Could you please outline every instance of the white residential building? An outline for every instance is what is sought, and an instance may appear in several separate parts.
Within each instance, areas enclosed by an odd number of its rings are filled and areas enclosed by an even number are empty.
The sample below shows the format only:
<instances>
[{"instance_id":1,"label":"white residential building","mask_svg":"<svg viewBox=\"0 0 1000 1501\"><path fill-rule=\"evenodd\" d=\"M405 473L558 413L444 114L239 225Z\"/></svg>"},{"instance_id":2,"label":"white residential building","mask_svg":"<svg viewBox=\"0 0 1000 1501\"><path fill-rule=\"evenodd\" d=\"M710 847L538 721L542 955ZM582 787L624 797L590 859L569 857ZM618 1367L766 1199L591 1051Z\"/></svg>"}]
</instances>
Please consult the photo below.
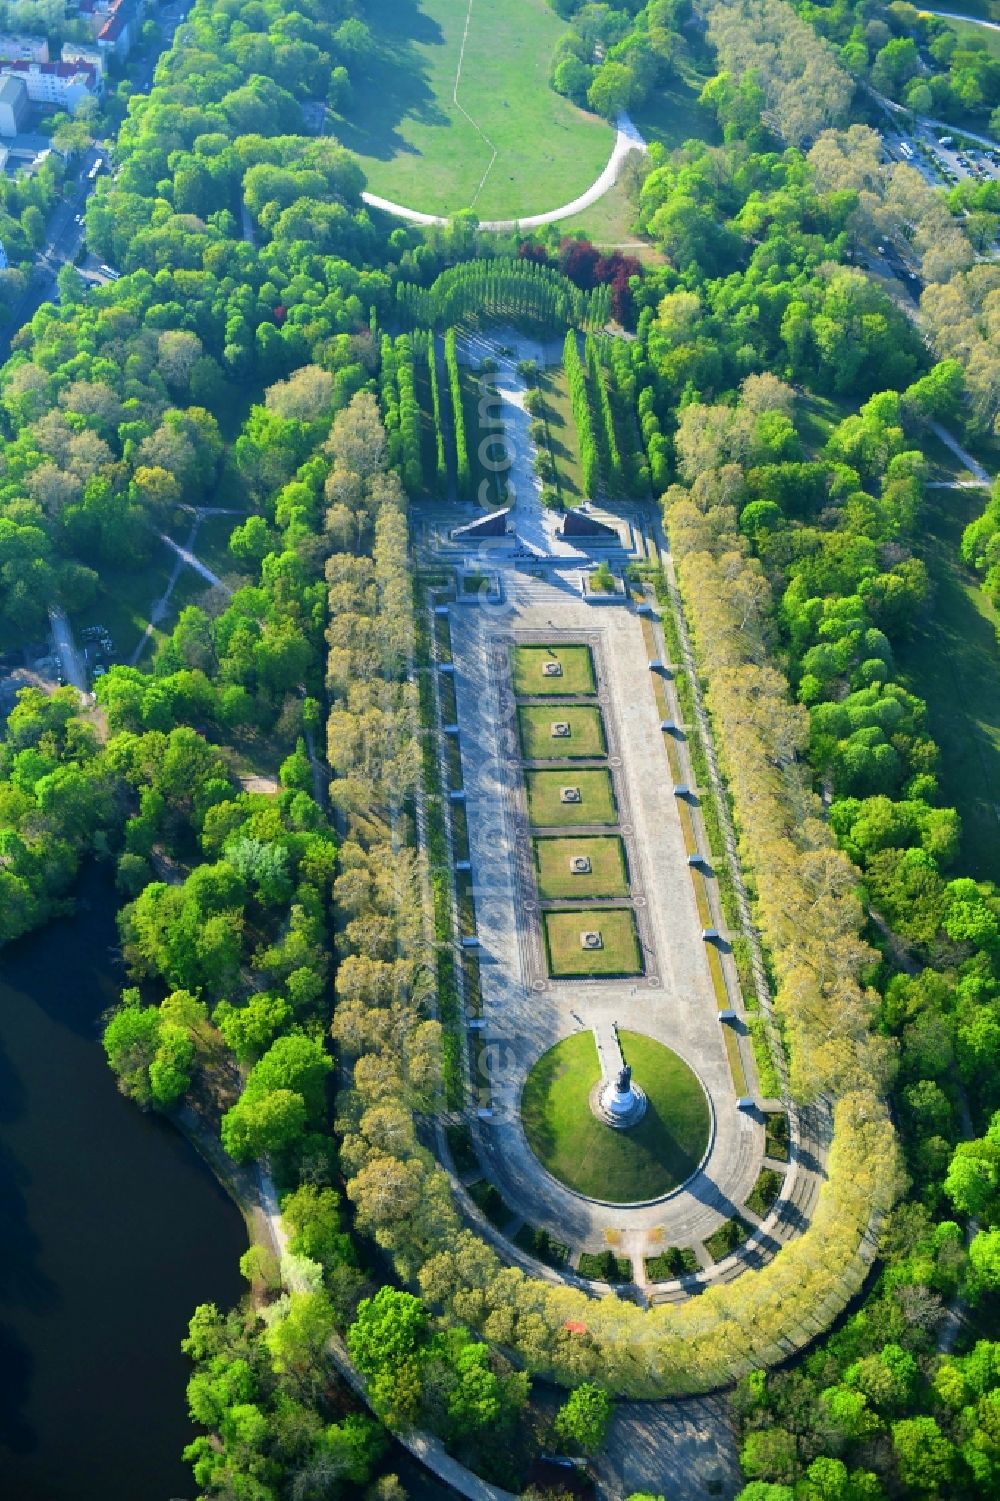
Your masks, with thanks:
<instances>
[{"instance_id":1,"label":"white residential building","mask_svg":"<svg viewBox=\"0 0 1000 1501\"><path fill-rule=\"evenodd\" d=\"M58 62L41 63L20 61L0 58L0 75L21 80L25 85L30 101L75 113L87 99L98 95L100 81L96 69L91 65L81 62L68 63Z\"/></svg>"}]
</instances>

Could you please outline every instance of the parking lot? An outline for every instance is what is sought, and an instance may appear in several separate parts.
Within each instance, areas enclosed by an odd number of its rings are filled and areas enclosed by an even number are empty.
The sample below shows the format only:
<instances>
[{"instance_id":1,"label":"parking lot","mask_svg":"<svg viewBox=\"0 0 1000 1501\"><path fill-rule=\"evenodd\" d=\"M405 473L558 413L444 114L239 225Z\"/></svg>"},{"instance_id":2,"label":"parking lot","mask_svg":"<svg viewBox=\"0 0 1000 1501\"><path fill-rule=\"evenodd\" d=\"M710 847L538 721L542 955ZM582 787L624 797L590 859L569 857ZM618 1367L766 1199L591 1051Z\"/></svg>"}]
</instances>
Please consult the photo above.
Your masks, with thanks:
<instances>
[{"instance_id":1,"label":"parking lot","mask_svg":"<svg viewBox=\"0 0 1000 1501\"><path fill-rule=\"evenodd\" d=\"M923 127L908 135L886 132L885 143L890 159L912 166L933 186L953 186L968 179L984 182L1000 179L1000 151L977 145L962 146L960 134L952 135L945 131L933 131L928 127Z\"/></svg>"}]
</instances>

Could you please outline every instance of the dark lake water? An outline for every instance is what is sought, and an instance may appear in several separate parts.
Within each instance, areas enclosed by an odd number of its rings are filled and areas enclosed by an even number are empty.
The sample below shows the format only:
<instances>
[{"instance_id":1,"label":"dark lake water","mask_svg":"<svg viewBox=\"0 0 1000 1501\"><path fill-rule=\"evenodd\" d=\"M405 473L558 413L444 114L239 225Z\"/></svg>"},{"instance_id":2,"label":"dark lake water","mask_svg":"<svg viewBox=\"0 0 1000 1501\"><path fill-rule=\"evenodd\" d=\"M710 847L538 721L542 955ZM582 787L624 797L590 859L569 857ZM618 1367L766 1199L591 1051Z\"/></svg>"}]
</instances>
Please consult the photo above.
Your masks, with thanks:
<instances>
[{"instance_id":1,"label":"dark lake water","mask_svg":"<svg viewBox=\"0 0 1000 1501\"><path fill-rule=\"evenodd\" d=\"M195 1483L179 1455L193 1433L186 1419L185 1388L189 1367L179 1348L191 1312L199 1302L234 1303L245 1288L236 1265L247 1240L240 1215L188 1143L163 1121L143 1114L118 1093L99 1043L99 1016L115 999L121 979L113 960L115 895L101 876L91 872L81 885L78 912L0 954L0 1495L14 1501L161 1501L196 1495Z\"/></svg>"}]
</instances>

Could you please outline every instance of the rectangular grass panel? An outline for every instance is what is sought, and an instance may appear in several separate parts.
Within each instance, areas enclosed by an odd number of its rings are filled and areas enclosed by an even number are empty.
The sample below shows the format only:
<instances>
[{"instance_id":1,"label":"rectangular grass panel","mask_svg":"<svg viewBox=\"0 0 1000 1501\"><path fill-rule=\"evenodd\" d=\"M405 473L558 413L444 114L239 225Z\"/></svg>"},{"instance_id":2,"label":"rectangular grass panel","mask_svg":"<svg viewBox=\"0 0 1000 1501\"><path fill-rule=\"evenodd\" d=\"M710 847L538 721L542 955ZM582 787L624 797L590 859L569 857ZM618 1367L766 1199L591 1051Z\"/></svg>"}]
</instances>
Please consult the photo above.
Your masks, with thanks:
<instances>
[{"instance_id":1,"label":"rectangular grass panel","mask_svg":"<svg viewBox=\"0 0 1000 1501\"><path fill-rule=\"evenodd\" d=\"M549 971L553 978L577 978L638 975L642 973L642 956L634 914L629 908L543 912L542 917ZM601 948L591 949L582 947L581 934L586 931L599 931L602 941Z\"/></svg>"},{"instance_id":2,"label":"rectangular grass panel","mask_svg":"<svg viewBox=\"0 0 1000 1501\"><path fill-rule=\"evenodd\" d=\"M533 840L535 864L540 896L543 900L569 898L616 897L629 895L629 886L623 842L618 836L584 837L577 836L564 838L552 837ZM584 859L590 862L591 870L585 873L573 871L571 861Z\"/></svg>"},{"instance_id":3,"label":"rectangular grass panel","mask_svg":"<svg viewBox=\"0 0 1000 1501\"><path fill-rule=\"evenodd\" d=\"M567 767L559 770L526 771L525 775L530 823L535 827L569 827L585 825L615 825L618 817L610 771L604 769L576 769ZM580 795L579 803L564 803L561 798L561 791L568 786L577 788Z\"/></svg>"},{"instance_id":4,"label":"rectangular grass panel","mask_svg":"<svg viewBox=\"0 0 1000 1501\"><path fill-rule=\"evenodd\" d=\"M596 758L605 755L607 747L602 714L596 706L554 705L522 706L518 709L518 721L523 758L527 760L567 760ZM556 722L569 725L569 734L562 737L552 734L552 727Z\"/></svg>"},{"instance_id":5,"label":"rectangular grass panel","mask_svg":"<svg viewBox=\"0 0 1000 1501\"><path fill-rule=\"evenodd\" d=\"M591 651L587 645L533 645L514 647L513 672L515 694L522 696L555 695L569 696L592 695L597 691ZM561 675L550 675L544 670L547 664L561 666Z\"/></svg>"}]
</instances>

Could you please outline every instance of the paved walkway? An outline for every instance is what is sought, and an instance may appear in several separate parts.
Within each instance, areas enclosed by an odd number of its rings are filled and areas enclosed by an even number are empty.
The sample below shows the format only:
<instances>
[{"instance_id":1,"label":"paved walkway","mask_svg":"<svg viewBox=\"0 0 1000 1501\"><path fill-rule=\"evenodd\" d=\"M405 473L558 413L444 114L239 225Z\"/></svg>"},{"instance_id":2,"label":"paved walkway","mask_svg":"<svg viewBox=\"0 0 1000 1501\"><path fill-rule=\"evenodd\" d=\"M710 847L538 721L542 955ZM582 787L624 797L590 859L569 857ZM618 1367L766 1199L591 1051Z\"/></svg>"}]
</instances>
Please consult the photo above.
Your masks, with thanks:
<instances>
[{"instance_id":1,"label":"paved walkway","mask_svg":"<svg viewBox=\"0 0 1000 1501\"><path fill-rule=\"evenodd\" d=\"M590 187L567 204L549 211L516 219L481 221L479 227L485 231L506 233L520 229L531 229L568 218L581 212L598 201L618 182L626 158L633 152L647 153L647 143L625 111L618 116L616 140L608 163L600 175ZM448 216L425 213L365 191L361 197L370 206L417 224L442 226L449 222Z\"/></svg>"},{"instance_id":2,"label":"paved walkway","mask_svg":"<svg viewBox=\"0 0 1000 1501\"><path fill-rule=\"evenodd\" d=\"M594 558L558 535L558 515L542 509L517 362L528 358L543 364L547 352L508 330L472 336L460 352L474 366L488 356L496 361L490 432L502 421L509 458L515 537L483 554L503 578L503 601L451 611L452 645L483 991L483 1026L478 1032L481 1098L491 1111L477 1125L482 1162L517 1219L543 1227L575 1249L602 1250L608 1233L619 1234L642 1282L643 1256L659 1243L696 1246L732 1215L742 1209L763 1161L763 1126L754 1112L739 1112L663 740L659 710L649 677L648 649L641 618L627 605L594 607L582 596L581 577ZM593 648L646 973L628 980L551 981L544 958L507 652L513 638L525 635L539 639L589 640ZM516 1109L527 1072L543 1051L577 1030L592 1027L603 1039L616 1023L648 1033L680 1053L700 1077L714 1109L714 1133L707 1161L687 1186L657 1203L624 1208L586 1200L549 1177L529 1147ZM748 1259L767 1258L793 1231L794 1213L772 1224ZM810 1207L816 1183L788 1184L799 1210ZM739 1259L712 1269L713 1279L737 1275L748 1262ZM815 1142L818 1168L825 1148L821 1131ZM764 1000L769 998L756 951Z\"/></svg>"},{"instance_id":3,"label":"paved walkway","mask_svg":"<svg viewBox=\"0 0 1000 1501\"><path fill-rule=\"evenodd\" d=\"M446 1485L470 1501L518 1501L515 1495L480 1478L447 1453L441 1441L424 1430L393 1431L397 1441ZM283 1224L274 1183L267 1169L262 1164L259 1168L260 1209L276 1253L281 1259L288 1248L288 1237ZM333 1364L352 1390L367 1404L368 1400L366 1383L354 1366L341 1338L334 1334L328 1343L327 1352ZM282 1268L283 1279L291 1291L307 1291L307 1284L290 1273L287 1261Z\"/></svg>"},{"instance_id":4,"label":"paved walkway","mask_svg":"<svg viewBox=\"0 0 1000 1501\"><path fill-rule=\"evenodd\" d=\"M987 471L960 443L948 429L938 422L930 422L932 432L960 461L979 485L992 485L992 478Z\"/></svg>"},{"instance_id":5,"label":"paved walkway","mask_svg":"<svg viewBox=\"0 0 1000 1501\"><path fill-rule=\"evenodd\" d=\"M671 1402L618 1404L604 1450L593 1463L600 1496L622 1498L636 1492L665 1496L671 1501L730 1501L745 1483L740 1467L728 1396L716 1395Z\"/></svg>"},{"instance_id":6,"label":"paved walkway","mask_svg":"<svg viewBox=\"0 0 1000 1501\"><path fill-rule=\"evenodd\" d=\"M190 548L180 545L165 533L159 533L160 538L182 561L201 575L210 585L218 587L225 587L222 579L213 571L200 561Z\"/></svg>"},{"instance_id":7,"label":"paved walkway","mask_svg":"<svg viewBox=\"0 0 1000 1501\"><path fill-rule=\"evenodd\" d=\"M159 624L166 616L174 589L185 566L191 566L214 587L219 587L230 593L228 586L210 569L197 558L193 551L198 530L204 517L216 515L245 515L249 513L213 507L195 507L184 505L183 509L192 513L195 517L185 543L181 546L163 532L158 536L177 556L163 593L150 607L150 618L140 639L130 657L128 665L137 666L143 655Z\"/></svg>"},{"instance_id":8,"label":"paved walkway","mask_svg":"<svg viewBox=\"0 0 1000 1501\"><path fill-rule=\"evenodd\" d=\"M510 466L505 475L497 475L497 490L507 489L506 504L515 505L516 542L510 541L491 546L490 561L511 565L515 550L547 563L556 560L590 568L596 559L586 547L561 536L563 512L544 508L541 503L541 483L533 467L537 449L529 433L532 419L526 407L527 383L516 367L523 361L532 361L540 368L562 363L563 342L542 343L511 329L492 329L489 335L474 333L459 339L459 360L477 370L486 357L494 361L497 369L482 376L478 427L467 434L470 450L501 436ZM615 517L601 513L603 519L613 522Z\"/></svg>"}]
</instances>

